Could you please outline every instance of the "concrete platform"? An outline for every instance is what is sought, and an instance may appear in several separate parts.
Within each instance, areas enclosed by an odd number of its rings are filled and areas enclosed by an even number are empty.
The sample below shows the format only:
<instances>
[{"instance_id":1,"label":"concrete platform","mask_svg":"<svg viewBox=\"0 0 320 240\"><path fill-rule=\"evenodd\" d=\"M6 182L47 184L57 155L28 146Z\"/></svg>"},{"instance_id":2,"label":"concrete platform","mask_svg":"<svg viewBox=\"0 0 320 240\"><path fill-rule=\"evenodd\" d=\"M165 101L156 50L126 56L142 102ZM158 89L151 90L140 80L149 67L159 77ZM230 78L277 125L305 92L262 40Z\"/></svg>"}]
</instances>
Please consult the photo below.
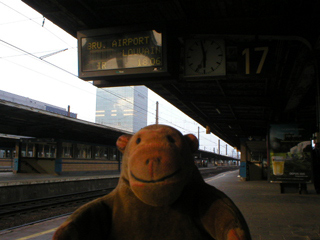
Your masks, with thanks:
<instances>
[{"instance_id":1,"label":"concrete platform","mask_svg":"<svg viewBox=\"0 0 320 240\"><path fill-rule=\"evenodd\" d=\"M110 174L106 175L98 174L86 174L88 175L83 174L78 176L74 175L70 175L68 176L64 175L62 176L58 175L44 174L40 174L22 173L14 174L11 172L0 172L0 188L3 187L11 186L26 185L35 184L52 183L56 182L79 181L97 179L117 178L121 175L119 174Z\"/></svg>"},{"instance_id":2,"label":"concrete platform","mask_svg":"<svg viewBox=\"0 0 320 240\"><path fill-rule=\"evenodd\" d=\"M242 212L249 226L253 240L320 240L320 195L317 195L312 184L308 184L308 194L302 195L298 193L287 193L281 194L279 184L270 183L266 181L250 181L242 182L237 176L239 171L234 171L221 174L211 179L206 179L207 183L216 187L226 193L232 199Z\"/></svg>"},{"instance_id":3,"label":"concrete platform","mask_svg":"<svg viewBox=\"0 0 320 240\"><path fill-rule=\"evenodd\" d=\"M114 187L118 184L119 174L99 175L64 176L45 174L22 174L24 173L15 174L6 172L2 172L0 175L0 204L12 203L26 200L50 197L74 193L84 192L92 190L97 190Z\"/></svg>"}]
</instances>

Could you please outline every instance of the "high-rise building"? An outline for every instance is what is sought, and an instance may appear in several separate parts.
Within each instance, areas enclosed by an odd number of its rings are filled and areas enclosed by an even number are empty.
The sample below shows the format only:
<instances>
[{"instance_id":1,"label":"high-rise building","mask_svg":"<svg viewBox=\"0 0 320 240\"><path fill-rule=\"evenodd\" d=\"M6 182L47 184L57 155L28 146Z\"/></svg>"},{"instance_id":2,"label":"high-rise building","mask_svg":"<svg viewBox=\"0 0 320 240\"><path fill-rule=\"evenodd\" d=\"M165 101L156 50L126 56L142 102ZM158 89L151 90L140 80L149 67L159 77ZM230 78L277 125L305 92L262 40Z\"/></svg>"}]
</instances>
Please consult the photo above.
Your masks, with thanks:
<instances>
[{"instance_id":1,"label":"high-rise building","mask_svg":"<svg viewBox=\"0 0 320 240\"><path fill-rule=\"evenodd\" d=\"M96 123L97 123L124 130L135 133L147 125L148 92L148 89L144 86L132 86L128 87L97 88L96 113Z\"/></svg>"}]
</instances>

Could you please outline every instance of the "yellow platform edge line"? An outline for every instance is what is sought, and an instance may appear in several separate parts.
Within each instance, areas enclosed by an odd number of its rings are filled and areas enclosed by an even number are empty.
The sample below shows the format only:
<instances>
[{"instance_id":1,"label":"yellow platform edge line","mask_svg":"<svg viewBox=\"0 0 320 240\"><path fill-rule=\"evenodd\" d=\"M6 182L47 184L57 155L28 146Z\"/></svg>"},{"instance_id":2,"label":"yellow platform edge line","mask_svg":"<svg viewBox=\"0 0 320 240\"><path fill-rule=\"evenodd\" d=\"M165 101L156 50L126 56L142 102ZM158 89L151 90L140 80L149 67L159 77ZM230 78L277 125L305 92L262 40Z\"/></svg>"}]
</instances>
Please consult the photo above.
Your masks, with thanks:
<instances>
[{"instance_id":1,"label":"yellow platform edge line","mask_svg":"<svg viewBox=\"0 0 320 240\"><path fill-rule=\"evenodd\" d=\"M31 235L17 239L15 240L25 240L40 236L54 231L58 228L54 228L52 229L51 229L41 232Z\"/></svg>"}]
</instances>

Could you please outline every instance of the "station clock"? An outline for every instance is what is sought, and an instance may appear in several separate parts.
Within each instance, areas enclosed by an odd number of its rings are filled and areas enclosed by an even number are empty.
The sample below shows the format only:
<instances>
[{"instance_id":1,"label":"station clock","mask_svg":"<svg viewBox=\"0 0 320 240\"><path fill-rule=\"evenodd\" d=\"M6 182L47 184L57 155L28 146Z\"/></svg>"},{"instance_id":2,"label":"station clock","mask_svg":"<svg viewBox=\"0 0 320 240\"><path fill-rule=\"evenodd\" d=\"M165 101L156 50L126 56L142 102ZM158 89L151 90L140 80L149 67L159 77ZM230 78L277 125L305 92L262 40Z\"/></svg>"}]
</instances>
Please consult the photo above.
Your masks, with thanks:
<instances>
[{"instance_id":1,"label":"station clock","mask_svg":"<svg viewBox=\"0 0 320 240\"><path fill-rule=\"evenodd\" d=\"M186 41L185 56L185 76L222 76L226 74L225 67L225 51L224 44L223 40L219 39L215 40L216 39L208 39L202 38L204 39L191 39Z\"/></svg>"}]
</instances>

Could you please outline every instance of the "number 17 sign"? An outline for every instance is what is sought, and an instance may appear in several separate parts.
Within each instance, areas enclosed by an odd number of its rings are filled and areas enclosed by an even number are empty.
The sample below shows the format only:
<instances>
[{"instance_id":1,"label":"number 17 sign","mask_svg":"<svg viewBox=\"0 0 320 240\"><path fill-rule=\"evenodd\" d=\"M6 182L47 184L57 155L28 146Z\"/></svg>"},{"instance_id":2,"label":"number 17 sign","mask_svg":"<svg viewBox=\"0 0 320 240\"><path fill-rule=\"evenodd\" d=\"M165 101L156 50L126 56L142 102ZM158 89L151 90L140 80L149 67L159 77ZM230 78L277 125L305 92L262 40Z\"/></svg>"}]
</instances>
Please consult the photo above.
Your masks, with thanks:
<instances>
[{"instance_id":1,"label":"number 17 sign","mask_svg":"<svg viewBox=\"0 0 320 240\"><path fill-rule=\"evenodd\" d=\"M275 72L276 59L275 56L275 49L274 44L269 41L264 41L260 42L256 42L252 43L242 44L238 46L238 73L243 74L248 76L251 75L273 75Z\"/></svg>"}]
</instances>

